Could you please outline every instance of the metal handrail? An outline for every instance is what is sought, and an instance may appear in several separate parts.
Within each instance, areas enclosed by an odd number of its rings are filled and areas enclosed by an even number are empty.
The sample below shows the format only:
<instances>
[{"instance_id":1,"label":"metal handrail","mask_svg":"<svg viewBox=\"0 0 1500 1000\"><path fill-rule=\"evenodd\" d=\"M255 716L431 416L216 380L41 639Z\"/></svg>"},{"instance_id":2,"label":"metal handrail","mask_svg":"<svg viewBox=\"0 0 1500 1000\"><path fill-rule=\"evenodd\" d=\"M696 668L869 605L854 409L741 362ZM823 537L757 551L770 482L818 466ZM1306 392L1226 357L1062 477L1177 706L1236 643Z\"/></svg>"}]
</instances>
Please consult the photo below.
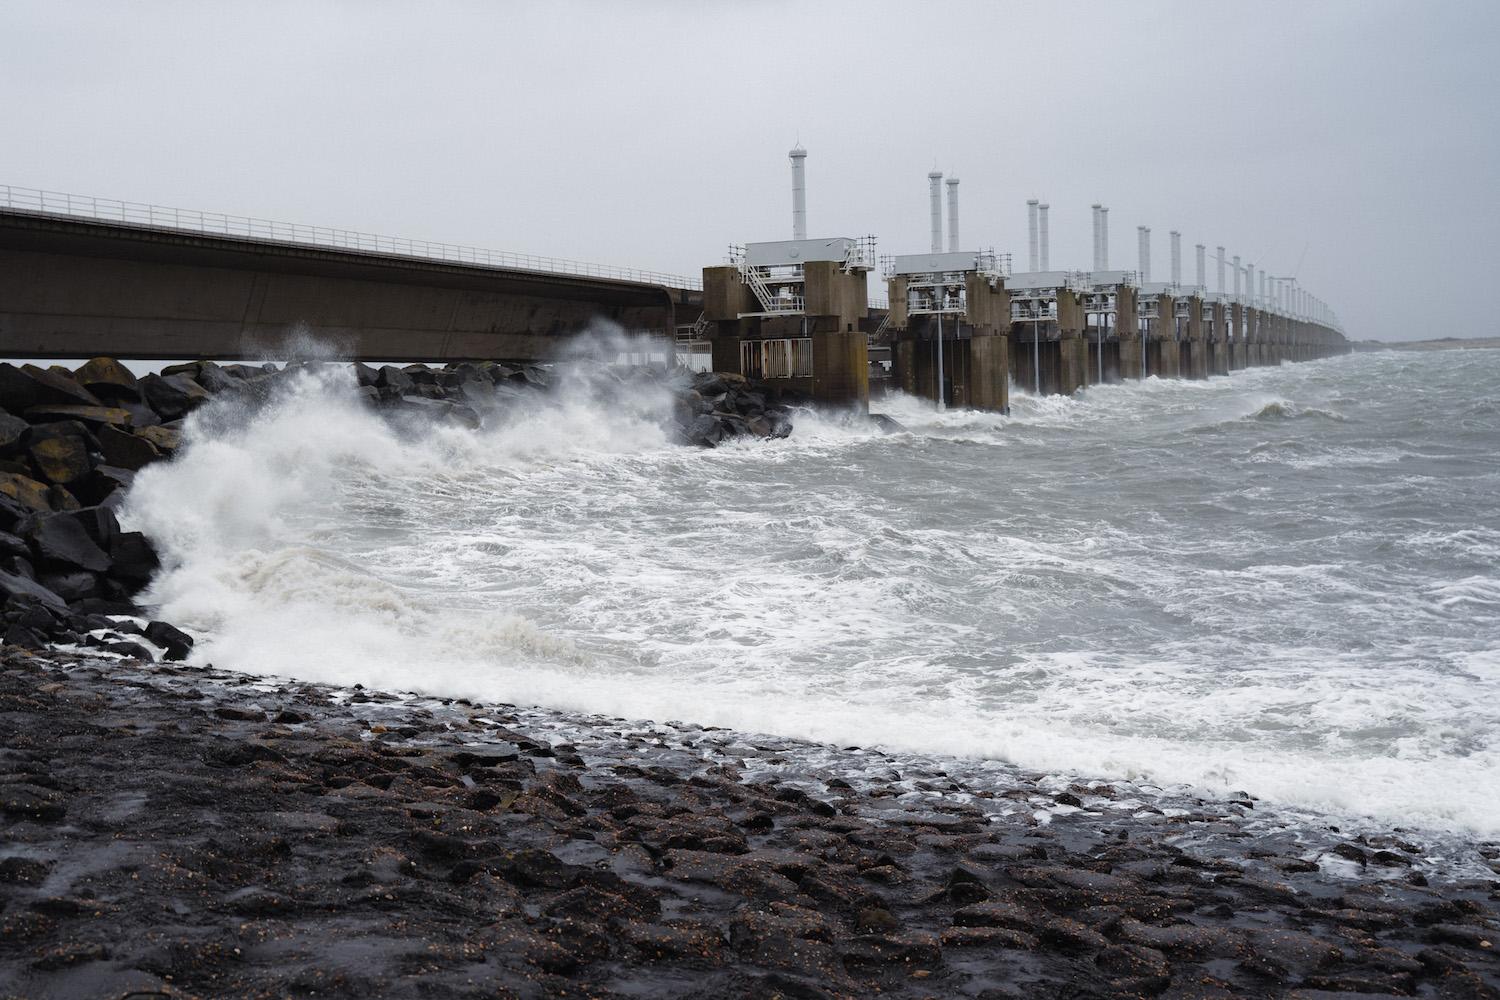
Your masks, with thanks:
<instances>
[{"instance_id":1,"label":"metal handrail","mask_svg":"<svg viewBox=\"0 0 1500 1000\"><path fill-rule=\"evenodd\" d=\"M489 267L605 278L701 290L701 280L668 273L596 264L566 259L382 235L371 233L86 196L11 185L0 185L0 207L44 214L86 218L176 230L452 262Z\"/></svg>"}]
</instances>

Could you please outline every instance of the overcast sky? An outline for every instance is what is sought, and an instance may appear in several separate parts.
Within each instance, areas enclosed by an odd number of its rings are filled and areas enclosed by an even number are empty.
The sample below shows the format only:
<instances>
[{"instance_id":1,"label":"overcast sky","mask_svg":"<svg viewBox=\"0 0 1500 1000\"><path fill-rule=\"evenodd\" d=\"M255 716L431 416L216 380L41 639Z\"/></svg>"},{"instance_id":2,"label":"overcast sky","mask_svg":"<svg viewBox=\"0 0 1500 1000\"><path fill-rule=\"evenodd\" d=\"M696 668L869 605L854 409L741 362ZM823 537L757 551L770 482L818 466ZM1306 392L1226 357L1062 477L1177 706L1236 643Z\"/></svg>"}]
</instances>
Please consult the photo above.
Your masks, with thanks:
<instances>
[{"instance_id":1,"label":"overcast sky","mask_svg":"<svg viewBox=\"0 0 1500 1000\"><path fill-rule=\"evenodd\" d=\"M1024 267L1026 197L1051 202L1053 268L1089 267L1091 202L1111 206L1111 265L1135 268L1135 226L1154 227L1154 277L1166 277L1168 230L1184 232L1184 276L1192 278L1192 244L1218 245L1299 282L1337 308L1353 337L1494 336L1493 291L1500 241L1500 1L1401 2L1391 0L987 3L649 2L624 3L102 2L3 0L0 4L0 182L692 274L722 260L727 243L790 238L789 147L807 146L809 235L878 235L882 253L922 252L927 245L926 173L934 167L960 175L964 245L1014 251Z\"/></svg>"}]
</instances>

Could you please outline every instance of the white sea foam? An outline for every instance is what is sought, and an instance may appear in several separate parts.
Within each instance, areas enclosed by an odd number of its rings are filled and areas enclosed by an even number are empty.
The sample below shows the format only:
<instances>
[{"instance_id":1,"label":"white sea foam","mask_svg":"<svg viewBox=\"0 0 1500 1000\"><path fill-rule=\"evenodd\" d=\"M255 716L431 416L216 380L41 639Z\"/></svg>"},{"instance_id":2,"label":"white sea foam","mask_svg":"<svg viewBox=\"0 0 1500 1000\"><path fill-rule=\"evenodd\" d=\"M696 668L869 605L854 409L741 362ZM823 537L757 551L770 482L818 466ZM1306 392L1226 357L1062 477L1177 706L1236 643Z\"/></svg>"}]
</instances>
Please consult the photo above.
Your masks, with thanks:
<instances>
[{"instance_id":1,"label":"white sea foam","mask_svg":"<svg viewBox=\"0 0 1500 1000\"><path fill-rule=\"evenodd\" d=\"M478 431L393 426L361 407L336 371L303 377L255 416L205 413L179 460L141 472L124 517L161 541L168 567L152 585L163 615L198 632L200 659L252 672L666 719L917 752L1005 758L1038 769L1249 790L1263 798L1381 821L1500 834L1500 808L1484 791L1500 778L1499 540L1493 505L1473 456L1433 452L1387 392L1398 373L1383 359L1287 367L1198 382L1094 387L1070 399L1016 395L1011 416L936 409L896 396L876 405L907 428L893 435L850 413L799 413L788 441L743 441L708 453L670 445L659 427L670 401L661 393L581 380L545 403ZM1389 453L1436 454L1412 477L1391 475ZM1344 419L1248 420L1271 404ZM1446 479L1442 463L1464 459L1463 479Z\"/></svg>"}]
</instances>

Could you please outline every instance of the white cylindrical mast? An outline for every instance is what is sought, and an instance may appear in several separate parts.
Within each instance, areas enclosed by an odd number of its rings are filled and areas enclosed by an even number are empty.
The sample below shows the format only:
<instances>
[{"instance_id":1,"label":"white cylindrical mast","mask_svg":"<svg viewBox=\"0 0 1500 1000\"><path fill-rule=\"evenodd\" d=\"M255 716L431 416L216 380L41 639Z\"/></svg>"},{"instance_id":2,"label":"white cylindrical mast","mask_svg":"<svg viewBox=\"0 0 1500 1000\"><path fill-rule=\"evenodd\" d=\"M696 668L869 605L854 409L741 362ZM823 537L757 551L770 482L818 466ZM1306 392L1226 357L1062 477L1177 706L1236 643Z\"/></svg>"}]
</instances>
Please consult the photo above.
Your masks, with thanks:
<instances>
[{"instance_id":1,"label":"white cylindrical mast","mask_svg":"<svg viewBox=\"0 0 1500 1000\"><path fill-rule=\"evenodd\" d=\"M1040 270L1038 215L1039 200L1030 198L1027 202L1028 212L1029 258L1029 271L1035 272Z\"/></svg>"},{"instance_id":2,"label":"white cylindrical mast","mask_svg":"<svg viewBox=\"0 0 1500 1000\"><path fill-rule=\"evenodd\" d=\"M808 152L798 144L789 153L792 169L792 193L793 239L800 240L806 239L805 160Z\"/></svg>"},{"instance_id":3,"label":"white cylindrical mast","mask_svg":"<svg viewBox=\"0 0 1500 1000\"><path fill-rule=\"evenodd\" d=\"M1201 292L1206 290L1206 265L1205 260L1206 246L1198 243L1195 247L1195 287Z\"/></svg>"},{"instance_id":4,"label":"white cylindrical mast","mask_svg":"<svg viewBox=\"0 0 1500 1000\"><path fill-rule=\"evenodd\" d=\"M1170 242L1170 277L1171 283L1174 287L1181 286L1181 235L1179 231L1173 230L1169 232Z\"/></svg>"},{"instance_id":5,"label":"white cylindrical mast","mask_svg":"<svg viewBox=\"0 0 1500 1000\"><path fill-rule=\"evenodd\" d=\"M1145 226L1138 226L1138 265L1140 273L1140 280L1143 285L1150 282L1151 278L1150 255L1150 228Z\"/></svg>"},{"instance_id":6,"label":"white cylindrical mast","mask_svg":"<svg viewBox=\"0 0 1500 1000\"><path fill-rule=\"evenodd\" d=\"M1100 213L1100 270L1109 270L1109 222L1108 215L1110 209L1106 206L1101 206Z\"/></svg>"},{"instance_id":7,"label":"white cylindrical mast","mask_svg":"<svg viewBox=\"0 0 1500 1000\"><path fill-rule=\"evenodd\" d=\"M1041 270L1045 272L1050 268L1049 239L1049 228L1048 217L1049 207L1048 203L1041 203L1039 208L1040 256Z\"/></svg>"},{"instance_id":8,"label":"white cylindrical mast","mask_svg":"<svg viewBox=\"0 0 1500 1000\"><path fill-rule=\"evenodd\" d=\"M1216 249L1217 253L1217 291L1221 296L1225 291L1225 247L1219 245Z\"/></svg>"},{"instance_id":9,"label":"white cylindrical mast","mask_svg":"<svg viewBox=\"0 0 1500 1000\"><path fill-rule=\"evenodd\" d=\"M959 248L959 218L958 191L959 179L955 177L950 177L946 179L948 202L948 248L950 252L957 252Z\"/></svg>"},{"instance_id":10,"label":"white cylindrical mast","mask_svg":"<svg viewBox=\"0 0 1500 1000\"><path fill-rule=\"evenodd\" d=\"M1101 206L1098 202L1091 205L1092 221L1092 268L1096 271L1102 270L1101 259Z\"/></svg>"},{"instance_id":11,"label":"white cylindrical mast","mask_svg":"<svg viewBox=\"0 0 1500 1000\"><path fill-rule=\"evenodd\" d=\"M1241 278L1242 274L1241 270L1240 257L1237 255L1232 258L1233 286L1234 301L1238 302L1241 295Z\"/></svg>"},{"instance_id":12,"label":"white cylindrical mast","mask_svg":"<svg viewBox=\"0 0 1500 1000\"><path fill-rule=\"evenodd\" d=\"M938 171L928 173L930 192L931 253L942 253L943 246L942 173Z\"/></svg>"}]
</instances>

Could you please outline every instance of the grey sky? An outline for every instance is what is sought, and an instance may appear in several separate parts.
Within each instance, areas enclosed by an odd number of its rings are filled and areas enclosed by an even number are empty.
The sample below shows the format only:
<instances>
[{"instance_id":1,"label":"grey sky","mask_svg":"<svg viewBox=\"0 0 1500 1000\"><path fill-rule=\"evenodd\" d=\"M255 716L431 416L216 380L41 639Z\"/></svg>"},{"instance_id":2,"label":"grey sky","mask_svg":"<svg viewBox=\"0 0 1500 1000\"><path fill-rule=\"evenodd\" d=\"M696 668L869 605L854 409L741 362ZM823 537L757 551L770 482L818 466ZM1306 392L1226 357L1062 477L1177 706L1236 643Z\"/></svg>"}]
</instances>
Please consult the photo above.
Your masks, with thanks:
<instances>
[{"instance_id":1,"label":"grey sky","mask_svg":"<svg viewBox=\"0 0 1500 1000\"><path fill-rule=\"evenodd\" d=\"M728 243L790 236L788 149L798 137L807 148L810 235L878 235L882 253L922 252L927 245L926 172L934 166L961 176L964 244L1024 252L1026 197L1051 202L1053 267L1089 266L1091 202L1111 206L1111 264L1135 267L1135 225L1153 226L1155 275L1165 275L1168 229L1184 232L1184 274L1192 275L1192 244L1218 245L1301 283L1339 310L1352 336L1391 339L1496 333L1485 308L1500 255L1500 2L1349 2L739 3L100 3L6 0L0 12L0 182L689 273L721 260Z\"/></svg>"}]
</instances>

